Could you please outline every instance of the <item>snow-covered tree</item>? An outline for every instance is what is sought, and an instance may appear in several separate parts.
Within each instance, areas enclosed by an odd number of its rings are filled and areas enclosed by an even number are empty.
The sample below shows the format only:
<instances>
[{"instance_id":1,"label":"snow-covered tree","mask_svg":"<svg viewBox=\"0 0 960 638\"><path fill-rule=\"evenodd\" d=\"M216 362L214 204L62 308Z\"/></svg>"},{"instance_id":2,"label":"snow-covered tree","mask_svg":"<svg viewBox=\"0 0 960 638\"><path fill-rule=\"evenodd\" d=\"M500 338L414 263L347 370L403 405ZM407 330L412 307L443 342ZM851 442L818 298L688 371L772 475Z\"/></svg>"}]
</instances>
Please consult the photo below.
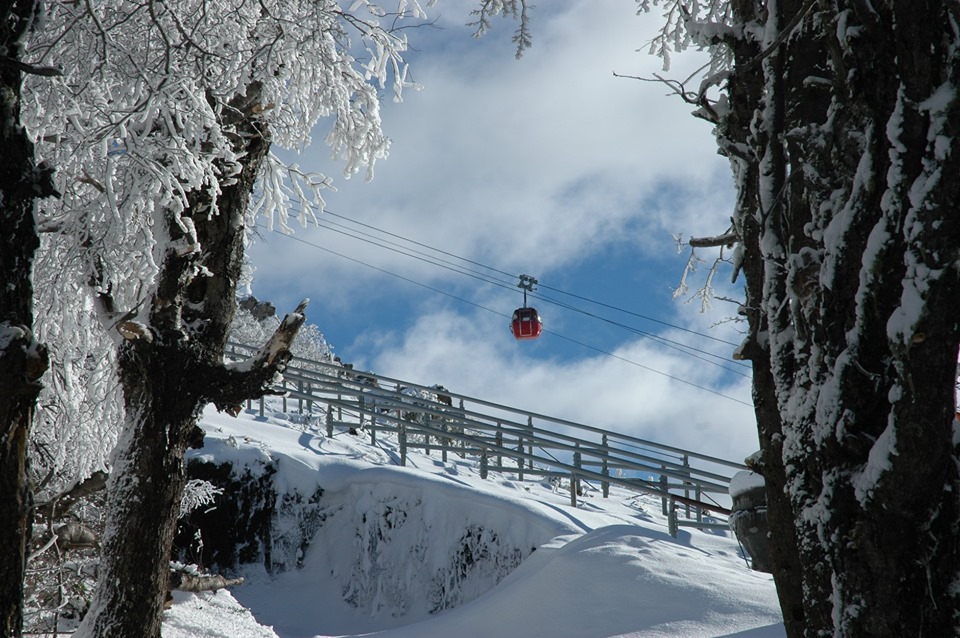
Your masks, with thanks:
<instances>
[{"instance_id":1,"label":"snow-covered tree","mask_svg":"<svg viewBox=\"0 0 960 638\"><path fill-rule=\"evenodd\" d=\"M960 630L960 437L954 417L954 387L960 330L960 91L960 5L954 0L904 1L816 0L653 0L665 12L666 26L651 48L664 53L677 46L700 45L712 51L712 66L698 87L670 83L715 129L720 151L730 159L738 192L731 227L712 243L735 246L734 278L744 276L746 298L742 306L750 331L735 356L752 362L754 398L768 498L773 567L789 636L958 636Z\"/></svg>"},{"instance_id":2,"label":"snow-covered tree","mask_svg":"<svg viewBox=\"0 0 960 638\"><path fill-rule=\"evenodd\" d=\"M19 636L22 631L23 589L26 545L30 535L30 495L26 484L27 441L42 376L47 367L46 350L34 337L32 262L39 243L35 215L37 199L54 194L49 171L36 163L33 144L21 124L21 85L24 72L43 71L25 62L23 43L36 21L39 4L32 0L4 1L0 5L0 189L0 375L0 521L0 624L0 636Z\"/></svg>"},{"instance_id":3,"label":"snow-covered tree","mask_svg":"<svg viewBox=\"0 0 960 638\"><path fill-rule=\"evenodd\" d=\"M240 365L224 366L223 355L241 273L246 228L257 211L286 226L285 203L292 197L315 198L327 179L286 167L269 153L272 142L291 148L306 144L317 120L328 116L333 124L327 141L350 174L372 167L387 152L388 142L380 129L379 92L389 84L398 99L405 84L403 19L424 16L416 0L401 0L394 14L363 0L346 10L333 0L180 0L173 2L106 0L94 3L48 3L40 30L26 48L32 63L62 66L62 80L26 84L21 102L41 158L58 167L57 184L63 199L42 209L41 220L49 255L57 254L60 289L42 303L51 321L82 329L85 314L92 308L114 342L126 421L112 463L108 494L109 520L102 543L101 575L92 606L77 635L158 637L169 551L184 484L183 455L204 404L230 409L265 392L290 355L290 344L304 319L302 307L283 321L258 355ZM59 362L74 365L70 348L61 348Z\"/></svg>"}]
</instances>

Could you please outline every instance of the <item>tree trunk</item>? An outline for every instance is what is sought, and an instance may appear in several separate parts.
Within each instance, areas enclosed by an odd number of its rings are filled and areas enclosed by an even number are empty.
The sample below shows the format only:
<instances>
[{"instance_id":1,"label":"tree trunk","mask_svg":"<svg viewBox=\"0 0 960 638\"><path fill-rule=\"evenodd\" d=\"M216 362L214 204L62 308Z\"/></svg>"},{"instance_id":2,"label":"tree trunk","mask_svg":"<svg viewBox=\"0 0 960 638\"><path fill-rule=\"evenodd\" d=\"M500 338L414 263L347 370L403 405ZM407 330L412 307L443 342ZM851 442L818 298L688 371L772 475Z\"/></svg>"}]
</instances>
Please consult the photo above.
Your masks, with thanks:
<instances>
[{"instance_id":1,"label":"tree trunk","mask_svg":"<svg viewBox=\"0 0 960 638\"><path fill-rule=\"evenodd\" d=\"M731 109L717 127L721 150L732 158L739 185L734 227L741 239L750 331L741 353L753 362L754 396L768 496L774 571L789 636L960 636L960 481L954 407L954 388L960 331L960 154L957 138L960 127L960 9L954 0L889 2L769 0L764 4L733 2L739 22L755 26L764 39L734 43L735 66L728 85ZM787 38L779 36L798 17Z\"/></svg>"},{"instance_id":2,"label":"tree trunk","mask_svg":"<svg viewBox=\"0 0 960 638\"><path fill-rule=\"evenodd\" d=\"M54 193L48 174L35 166L33 146L20 124L21 71L12 63L19 61L20 44L36 8L32 0L14 2L0 0L0 147L0 228L3 232L0 241L0 396L0 522L0 612L0 637L17 636L22 634L25 552L31 531L30 518L31 501L26 479L26 446L42 375L48 364L45 348L33 339L33 258L39 244L34 213L36 199Z\"/></svg>"},{"instance_id":3,"label":"tree trunk","mask_svg":"<svg viewBox=\"0 0 960 638\"><path fill-rule=\"evenodd\" d=\"M191 212L201 253L172 248L166 252L153 296L148 326L120 322L129 340L120 348L118 360L128 423L119 443L108 487L108 522L103 541L100 575L91 609L76 635L103 638L159 638L174 533L184 484L184 455L204 405L213 402L221 409L234 407L268 392L274 375L289 359L289 346L303 321L303 305L286 318L272 341L244 372L223 366L223 355L235 305L235 292L242 265L244 218L253 184L269 146L269 137L252 112L224 109L236 119L238 150L244 153L236 183L224 187L217 203L220 215L211 216L209 202L198 195ZM170 220L169 227L173 242L186 238L181 226ZM257 87L252 87L245 101L257 105Z\"/></svg>"}]
</instances>

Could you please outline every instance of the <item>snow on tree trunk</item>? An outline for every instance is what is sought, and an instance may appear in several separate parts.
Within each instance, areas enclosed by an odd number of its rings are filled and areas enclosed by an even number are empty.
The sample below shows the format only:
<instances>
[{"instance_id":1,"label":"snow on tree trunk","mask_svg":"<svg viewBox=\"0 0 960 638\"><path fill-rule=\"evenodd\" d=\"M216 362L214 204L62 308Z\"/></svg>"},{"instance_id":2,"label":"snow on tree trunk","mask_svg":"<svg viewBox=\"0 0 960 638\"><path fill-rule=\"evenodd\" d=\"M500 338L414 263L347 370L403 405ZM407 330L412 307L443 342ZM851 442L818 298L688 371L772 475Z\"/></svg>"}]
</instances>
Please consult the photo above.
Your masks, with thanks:
<instances>
[{"instance_id":1,"label":"snow on tree trunk","mask_svg":"<svg viewBox=\"0 0 960 638\"><path fill-rule=\"evenodd\" d=\"M123 389L128 422L115 455L108 491L108 524L104 535L100 574L91 609L77 635L107 638L158 638L176 522L185 481L184 457L203 407L210 401L222 409L232 409L247 399L262 396L289 357L289 346L304 319L302 306L282 324L259 358L243 371L223 366L223 353L235 305L235 294L242 264L244 219L254 181L269 147L269 135L251 111L234 110L241 169L233 184L223 188L217 202L219 215L210 214L211 207L202 194L191 195L191 208L178 218L169 218L170 240L152 299L147 323L123 321L118 326L126 338L119 351L119 375ZM258 88L252 85L245 96L255 105Z\"/></svg>"},{"instance_id":2,"label":"snow on tree trunk","mask_svg":"<svg viewBox=\"0 0 960 638\"><path fill-rule=\"evenodd\" d=\"M34 148L21 124L20 105L22 72L20 68L21 40L30 27L36 8L34 1L0 2L0 144L3 150L0 154L0 522L0 636L20 636L22 631L25 558L26 545L31 533L30 516L31 499L26 479L26 445L42 376L48 364L45 348L33 339L33 258L39 244L35 218L35 200L53 193L50 175L35 165Z\"/></svg>"},{"instance_id":3,"label":"snow on tree trunk","mask_svg":"<svg viewBox=\"0 0 960 638\"><path fill-rule=\"evenodd\" d=\"M37 64L57 64L65 78L56 83L27 82L24 89L25 114L40 157L56 165L63 199L40 210L41 223L50 238L42 247L61 270L64 294L43 304L50 336L83 332L96 305L105 330L116 340L118 375L125 405L119 410L103 360L93 369L84 362L98 355L83 345L57 349L81 366L57 364L66 382L53 390L66 413L127 423L113 463L125 471L112 475L109 500L112 519L97 594L79 635L155 636L165 572L154 564L169 552L167 517L175 517L182 487L181 454L201 406L212 401L221 409L236 409L244 400L263 394L289 355L290 343L304 319L301 306L283 322L258 355L244 365L224 367L221 357L234 307L246 226L259 214L286 229L293 199L304 223L322 202L319 192L330 180L286 165L268 153L271 138L288 149L305 147L319 118L328 119L332 130L325 139L350 175L386 156L389 142L380 127L380 91L390 85L397 100L409 83L402 55L407 46L404 25L426 18L418 1L398 0L395 13L355 2L353 14L336 0L238 0L234 2L53 2L44 4L43 30L30 39L26 51ZM74 466L80 474L103 464L103 457L85 452ZM77 386L97 384L93 392L69 392L71 371ZM137 531L150 520L152 506L156 530L147 536ZM99 396L108 397L108 407L96 413ZM249 195L259 177L255 201ZM100 336L85 341L99 347Z\"/></svg>"},{"instance_id":4,"label":"snow on tree trunk","mask_svg":"<svg viewBox=\"0 0 960 638\"><path fill-rule=\"evenodd\" d=\"M960 10L954 1L872 3L769 0L762 5L740 0L731 3L741 36L728 42L735 56L726 90L731 108L717 119L720 150L731 158L739 191L733 226L742 243L749 334L739 354L753 363L754 395L768 495L772 561L789 636L960 636L960 484L954 388L960 331L960 170Z\"/></svg>"}]
</instances>

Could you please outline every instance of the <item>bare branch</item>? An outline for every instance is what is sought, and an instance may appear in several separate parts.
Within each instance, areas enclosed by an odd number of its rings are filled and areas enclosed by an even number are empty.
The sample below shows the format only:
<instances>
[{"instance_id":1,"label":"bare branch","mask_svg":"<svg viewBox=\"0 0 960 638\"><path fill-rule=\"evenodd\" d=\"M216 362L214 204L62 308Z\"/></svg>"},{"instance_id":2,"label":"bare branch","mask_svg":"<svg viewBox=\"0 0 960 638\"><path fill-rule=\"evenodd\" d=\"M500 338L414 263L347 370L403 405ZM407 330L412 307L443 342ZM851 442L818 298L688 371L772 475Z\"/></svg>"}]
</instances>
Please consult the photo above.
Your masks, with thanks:
<instances>
[{"instance_id":1,"label":"bare branch","mask_svg":"<svg viewBox=\"0 0 960 638\"><path fill-rule=\"evenodd\" d=\"M23 73L41 76L54 77L59 76L63 76L63 72L60 68L49 66L44 66L34 65L4 56L0 56L0 65L18 70Z\"/></svg>"},{"instance_id":2,"label":"bare branch","mask_svg":"<svg viewBox=\"0 0 960 638\"><path fill-rule=\"evenodd\" d=\"M288 354L292 343L299 329L305 320L304 311L310 300L304 298L292 313L287 314L270 339L260 350L254 359L253 364L255 368L275 365L280 356Z\"/></svg>"},{"instance_id":3,"label":"bare branch","mask_svg":"<svg viewBox=\"0 0 960 638\"><path fill-rule=\"evenodd\" d=\"M733 231L729 231L723 234L707 237L692 237L688 240L688 244L693 248L704 248L711 247L732 246L737 243L740 239L737 233Z\"/></svg>"}]
</instances>

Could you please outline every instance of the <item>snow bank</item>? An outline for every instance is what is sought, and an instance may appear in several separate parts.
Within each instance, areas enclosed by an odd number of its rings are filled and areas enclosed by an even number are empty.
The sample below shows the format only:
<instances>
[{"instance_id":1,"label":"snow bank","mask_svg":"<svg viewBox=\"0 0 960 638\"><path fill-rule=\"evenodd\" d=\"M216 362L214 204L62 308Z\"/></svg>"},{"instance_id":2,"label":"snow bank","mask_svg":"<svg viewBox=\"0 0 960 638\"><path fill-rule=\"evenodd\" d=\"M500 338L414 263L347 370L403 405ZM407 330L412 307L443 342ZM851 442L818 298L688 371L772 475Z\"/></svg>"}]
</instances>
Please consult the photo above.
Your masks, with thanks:
<instances>
[{"instance_id":1,"label":"snow bank","mask_svg":"<svg viewBox=\"0 0 960 638\"><path fill-rule=\"evenodd\" d=\"M738 560L716 560L717 554L691 545L679 545L665 533L654 532L635 526L608 526L575 538L560 538L544 546L493 591L474 602L433 619L378 634L379 638L487 638L491 636L550 636L554 638L596 638L634 635L646 638L711 637L760 628L768 628L755 636L784 636L778 610L769 603L769 578L749 571Z\"/></svg>"},{"instance_id":2,"label":"snow bank","mask_svg":"<svg viewBox=\"0 0 960 638\"><path fill-rule=\"evenodd\" d=\"M573 636L580 638L627 636L778 638L785 636L772 578L750 570L731 535L684 528L677 539L671 538L657 498L613 490L608 500L588 490L573 509L566 491L546 481L517 481L506 475L491 474L491 480L481 480L475 462L452 455L445 464L439 458L410 453L407 467L396 467L396 444L383 436L376 448L343 431L330 438L281 414L233 419L208 412L204 418L208 444L192 456L217 463L229 457L239 472L268 463L277 470L269 477L281 501L283 495L322 495L311 504L313 525L306 529L297 516L277 517L273 533L291 539L274 545L299 552L286 571L269 574L261 563L243 568L246 584L231 590L237 601L252 612L257 623L224 629L201 613L236 615L236 622L254 621L239 611L229 594L180 597L165 621L164 636L298 637L359 636L375 632L383 638Z\"/></svg>"},{"instance_id":3,"label":"snow bank","mask_svg":"<svg viewBox=\"0 0 960 638\"><path fill-rule=\"evenodd\" d=\"M238 603L228 591L221 590L217 592L205 592L197 594L181 592L173 592L174 604L164 615L162 631L163 638L279 638L272 629L263 626L256 621L250 611Z\"/></svg>"}]
</instances>

